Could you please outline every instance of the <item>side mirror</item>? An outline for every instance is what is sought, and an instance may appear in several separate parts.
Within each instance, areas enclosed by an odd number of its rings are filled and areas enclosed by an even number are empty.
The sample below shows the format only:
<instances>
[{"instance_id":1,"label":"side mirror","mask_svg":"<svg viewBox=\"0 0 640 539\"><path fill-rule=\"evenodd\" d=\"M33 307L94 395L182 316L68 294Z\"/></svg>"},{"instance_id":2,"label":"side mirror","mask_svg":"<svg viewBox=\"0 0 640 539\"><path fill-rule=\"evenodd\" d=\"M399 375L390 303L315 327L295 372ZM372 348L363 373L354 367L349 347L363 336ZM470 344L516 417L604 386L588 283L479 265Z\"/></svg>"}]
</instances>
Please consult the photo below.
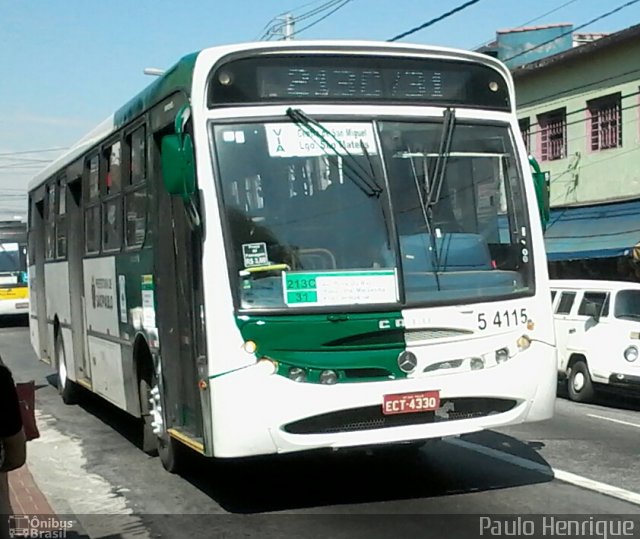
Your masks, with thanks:
<instances>
[{"instance_id":1,"label":"side mirror","mask_svg":"<svg viewBox=\"0 0 640 539\"><path fill-rule=\"evenodd\" d=\"M530 155L529 162L533 170L532 174L536 195L543 231L545 231L550 217L550 176L548 172L543 172L534 158Z\"/></svg>"},{"instance_id":2,"label":"side mirror","mask_svg":"<svg viewBox=\"0 0 640 539\"><path fill-rule=\"evenodd\" d=\"M185 127L190 117L190 108L186 105L181 108L176 116L174 127L175 134L166 135L162 138L161 149L161 162L163 178L163 182L169 194L181 196L186 202L190 197L196 190L196 180L194 157L194 149L191 135L184 133Z\"/></svg>"}]
</instances>

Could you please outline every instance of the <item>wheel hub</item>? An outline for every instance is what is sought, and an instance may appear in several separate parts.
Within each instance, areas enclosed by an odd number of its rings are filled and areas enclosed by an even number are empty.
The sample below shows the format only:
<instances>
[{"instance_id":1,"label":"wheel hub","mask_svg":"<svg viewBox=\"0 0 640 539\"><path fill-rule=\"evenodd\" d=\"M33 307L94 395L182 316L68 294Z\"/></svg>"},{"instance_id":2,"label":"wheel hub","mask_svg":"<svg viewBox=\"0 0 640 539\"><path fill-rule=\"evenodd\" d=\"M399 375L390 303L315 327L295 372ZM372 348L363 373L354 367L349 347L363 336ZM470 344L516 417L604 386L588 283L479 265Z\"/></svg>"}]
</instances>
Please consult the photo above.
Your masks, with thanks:
<instances>
[{"instance_id":1,"label":"wheel hub","mask_svg":"<svg viewBox=\"0 0 640 539\"><path fill-rule=\"evenodd\" d=\"M160 393L159 387L156 385L151 389L149 397L151 423L152 431L158 437L164 433L164 423L162 413Z\"/></svg>"},{"instance_id":2,"label":"wheel hub","mask_svg":"<svg viewBox=\"0 0 640 539\"><path fill-rule=\"evenodd\" d=\"M573 381L573 387L576 392L580 392L584 387L585 383L585 377L583 373L579 372L575 374Z\"/></svg>"}]
</instances>

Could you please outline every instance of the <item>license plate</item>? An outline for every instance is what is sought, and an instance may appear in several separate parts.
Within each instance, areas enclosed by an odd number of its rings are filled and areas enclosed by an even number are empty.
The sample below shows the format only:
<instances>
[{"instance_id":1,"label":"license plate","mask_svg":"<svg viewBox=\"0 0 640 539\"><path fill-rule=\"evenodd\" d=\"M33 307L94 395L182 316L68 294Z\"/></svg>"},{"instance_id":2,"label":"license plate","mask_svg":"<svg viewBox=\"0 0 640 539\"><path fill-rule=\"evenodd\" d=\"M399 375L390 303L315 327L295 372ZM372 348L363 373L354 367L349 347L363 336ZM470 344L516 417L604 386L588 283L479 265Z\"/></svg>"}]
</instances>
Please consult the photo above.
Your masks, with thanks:
<instances>
[{"instance_id":1,"label":"license plate","mask_svg":"<svg viewBox=\"0 0 640 539\"><path fill-rule=\"evenodd\" d=\"M439 390L422 392L388 395L384 395L382 409L384 415L388 415L409 413L431 411L437 410L440 405L440 399Z\"/></svg>"}]
</instances>

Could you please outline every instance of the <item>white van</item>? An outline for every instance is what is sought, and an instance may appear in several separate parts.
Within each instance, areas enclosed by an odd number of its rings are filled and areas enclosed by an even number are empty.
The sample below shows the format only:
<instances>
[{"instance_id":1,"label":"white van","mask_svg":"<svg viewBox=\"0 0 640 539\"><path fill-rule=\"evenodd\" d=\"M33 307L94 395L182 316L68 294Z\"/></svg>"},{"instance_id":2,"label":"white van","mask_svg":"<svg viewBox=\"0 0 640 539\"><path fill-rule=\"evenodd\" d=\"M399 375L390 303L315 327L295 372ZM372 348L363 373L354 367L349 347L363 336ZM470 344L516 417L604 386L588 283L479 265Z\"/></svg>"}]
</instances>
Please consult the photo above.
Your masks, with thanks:
<instances>
[{"instance_id":1,"label":"white van","mask_svg":"<svg viewBox=\"0 0 640 539\"><path fill-rule=\"evenodd\" d=\"M558 354L559 377L566 377L569 399L583 403L592 400L597 384L604 384L613 389L629 391L640 397L640 284L614 281L580 280L551 280L551 288Z\"/></svg>"}]
</instances>

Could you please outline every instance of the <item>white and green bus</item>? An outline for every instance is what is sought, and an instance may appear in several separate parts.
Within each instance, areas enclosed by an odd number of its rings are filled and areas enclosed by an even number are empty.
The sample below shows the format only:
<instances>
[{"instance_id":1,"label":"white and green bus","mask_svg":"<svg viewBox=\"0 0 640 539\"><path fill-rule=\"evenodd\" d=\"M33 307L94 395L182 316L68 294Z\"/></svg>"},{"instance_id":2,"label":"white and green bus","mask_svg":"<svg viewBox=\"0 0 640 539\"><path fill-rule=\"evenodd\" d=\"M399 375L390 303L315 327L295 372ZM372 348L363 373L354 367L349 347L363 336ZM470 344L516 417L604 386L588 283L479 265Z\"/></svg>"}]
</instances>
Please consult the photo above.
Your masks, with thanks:
<instances>
[{"instance_id":1,"label":"white and green bus","mask_svg":"<svg viewBox=\"0 0 640 539\"><path fill-rule=\"evenodd\" d=\"M143 449L158 452L166 469L177 469L186 446L211 457L239 457L325 448L372 447L410 443L551 417L556 389L556 358L545 253L533 179L517 122L512 78L503 64L487 56L449 49L373 42L288 42L219 46L186 56L30 182L29 255L32 284L31 337L38 355L57 369L61 396L70 403L82 386L143 420Z\"/></svg>"}]
</instances>

